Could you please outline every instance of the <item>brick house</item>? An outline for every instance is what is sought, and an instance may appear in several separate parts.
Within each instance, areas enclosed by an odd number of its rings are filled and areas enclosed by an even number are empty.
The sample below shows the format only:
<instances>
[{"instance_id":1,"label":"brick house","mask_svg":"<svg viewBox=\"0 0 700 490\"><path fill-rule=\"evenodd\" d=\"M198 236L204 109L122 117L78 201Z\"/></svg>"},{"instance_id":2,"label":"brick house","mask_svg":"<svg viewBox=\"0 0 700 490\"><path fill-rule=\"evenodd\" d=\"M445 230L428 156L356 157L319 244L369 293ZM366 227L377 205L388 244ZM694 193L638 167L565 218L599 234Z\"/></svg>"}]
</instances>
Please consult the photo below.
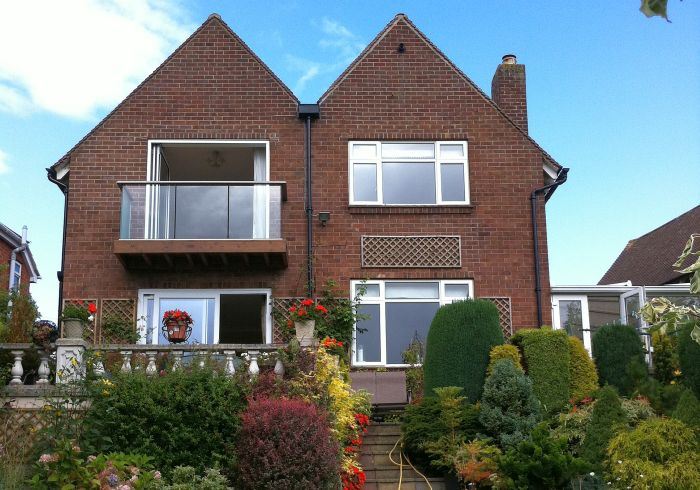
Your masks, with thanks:
<instances>
[{"instance_id":1,"label":"brick house","mask_svg":"<svg viewBox=\"0 0 700 490\"><path fill-rule=\"evenodd\" d=\"M403 15L399 14L388 24L315 104L303 104L217 15L213 15L118 106L49 170L49 177L66 195L61 303L98 303L94 341L109 341L100 327L101 318L115 314L138 320L145 342L160 343L158 323L164 310L177 307L188 310L195 319L193 338L203 343L270 343L279 338L272 311L332 278L352 295L360 280L367 280L362 310L370 316L354 346L354 366L400 366L402 351L415 335L423 337L439 304L470 297L488 297L498 305L505 331L551 322L551 309L542 307L541 299L550 297L544 203L566 178L566 171L528 136L524 67L510 54L495 70L490 99Z\"/></svg>"},{"instance_id":2,"label":"brick house","mask_svg":"<svg viewBox=\"0 0 700 490\"><path fill-rule=\"evenodd\" d=\"M22 231L22 236L0 222L0 287L6 289L4 290L19 288L24 291L28 291L31 283L35 283L41 278L29 246L27 239L27 230L25 225Z\"/></svg>"}]
</instances>

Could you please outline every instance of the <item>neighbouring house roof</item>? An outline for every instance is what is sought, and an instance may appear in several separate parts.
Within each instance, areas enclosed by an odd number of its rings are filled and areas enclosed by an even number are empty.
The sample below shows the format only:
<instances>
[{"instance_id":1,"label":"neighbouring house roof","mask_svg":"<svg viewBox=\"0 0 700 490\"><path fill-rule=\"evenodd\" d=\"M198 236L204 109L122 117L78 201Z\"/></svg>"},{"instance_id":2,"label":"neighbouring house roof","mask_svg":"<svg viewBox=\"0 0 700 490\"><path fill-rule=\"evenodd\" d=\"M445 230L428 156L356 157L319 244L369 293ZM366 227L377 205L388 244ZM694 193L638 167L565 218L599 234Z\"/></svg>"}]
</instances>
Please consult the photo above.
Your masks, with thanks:
<instances>
[{"instance_id":1,"label":"neighbouring house roof","mask_svg":"<svg viewBox=\"0 0 700 490\"><path fill-rule=\"evenodd\" d=\"M554 180L559 172L563 167L550 155L525 131L521 128L482 90L460 69L422 32L414 24L405 14L399 13L392 19L330 86L319 99L318 102L321 106L332 93L351 73L355 68L380 42L398 23L403 22L422 40L426 43L433 52L439 57L467 83L471 86L497 111L534 145L543 155L543 168L548 177Z\"/></svg>"},{"instance_id":2,"label":"neighbouring house roof","mask_svg":"<svg viewBox=\"0 0 700 490\"><path fill-rule=\"evenodd\" d=\"M0 223L0 240L4 241L13 249L20 247L22 243L22 237L4 224ZM41 278L29 246L22 252L26 263L30 270L30 281L34 283Z\"/></svg>"},{"instance_id":3,"label":"neighbouring house roof","mask_svg":"<svg viewBox=\"0 0 700 490\"><path fill-rule=\"evenodd\" d=\"M122 106L136 94L186 46L203 30L211 24L216 23L222 26L235 42L239 43L262 67L296 103L300 103L298 99L291 90L282 81L250 48L222 19L218 14L212 13L202 25L196 30L169 56L145 79L91 130L72 147L69 151L47 170L54 170L57 180L63 180L69 172L70 154L102 127L110 118L120 110Z\"/></svg>"},{"instance_id":4,"label":"neighbouring house roof","mask_svg":"<svg viewBox=\"0 0 700 490\"><path fill-rule=\"evenodd\" d=\"M601 279L598 284L610 284L630 281L635 285L661 285L684 281L686 275L678 273L673 266L692 233L700 233L700 205L699 205L650 232L638 238L629 241L624 249ZM688 266L693 258L689 258L683 266Z\"/></svg>"}]
</instances>

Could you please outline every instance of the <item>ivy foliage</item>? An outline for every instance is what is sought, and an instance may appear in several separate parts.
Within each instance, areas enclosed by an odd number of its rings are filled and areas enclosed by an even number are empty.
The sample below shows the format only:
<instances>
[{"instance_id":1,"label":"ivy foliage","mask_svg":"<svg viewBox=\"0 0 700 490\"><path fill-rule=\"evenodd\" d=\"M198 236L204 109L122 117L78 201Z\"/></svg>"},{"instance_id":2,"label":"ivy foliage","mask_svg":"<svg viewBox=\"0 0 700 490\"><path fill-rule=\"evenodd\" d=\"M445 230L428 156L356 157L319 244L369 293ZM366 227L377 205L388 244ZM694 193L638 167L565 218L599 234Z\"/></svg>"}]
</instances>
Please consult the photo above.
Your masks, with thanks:
<instances>
[{"instance_id":1,"label":"ivy foliage","mask_svg":"<svg viewBox=\"0 0 700 490\"><path fill-rule=\"evenodd\" d=\"M501 359L495 364L492 374L486 379L481 404L481 410L479 420L486 432L499 442L501 447L506 448L516 445L525 439L539 420L540 410L540 405L533 393L532 384L530 380L522 371L517 369L511 359Z\"/></svg>"},{"instance_id":2,"label":"ivy foliage","mask_svg":"<svg viewBox=\"0 0 700 490\"><path fill-rule=\"evenodd\" d=\"M631 363L644 364L644 352L641 340L634 327L620 324L607 324L600 327L593 336L592 341L593 355L601 385L609 384L617 388L621 395L628 396L633 393L635 386L635 380L629 369Z\"/></svg>"},{"instance_id":3,"label":"ivy foliage","mask_svg":"<svg viewBox=\"0 0 700 490\"><path fill-rule=\"evenodd\" d=\"M470 402L476 402L480 397L489 360L489 352L496 345L503 344L503 335L499 323L499 315L496 306L488 300L465 300L442 306L437 312L433 320L427 337L424 370L425 396L435 396L434 389L439 387L456 386L463 388L464 394Z\"/></svg>"}]
</instances>

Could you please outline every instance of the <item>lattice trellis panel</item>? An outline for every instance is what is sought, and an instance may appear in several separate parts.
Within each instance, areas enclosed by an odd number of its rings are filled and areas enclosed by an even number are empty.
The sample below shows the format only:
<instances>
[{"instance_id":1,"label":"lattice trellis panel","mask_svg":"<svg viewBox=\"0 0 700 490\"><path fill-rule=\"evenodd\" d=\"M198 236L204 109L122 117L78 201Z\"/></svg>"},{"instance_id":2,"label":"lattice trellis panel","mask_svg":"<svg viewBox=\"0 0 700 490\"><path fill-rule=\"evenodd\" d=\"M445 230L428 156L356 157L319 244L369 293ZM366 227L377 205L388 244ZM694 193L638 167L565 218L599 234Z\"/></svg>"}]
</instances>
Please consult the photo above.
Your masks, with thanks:
<instances>
[{"instance_id":1,"label":"lattice trellis panel","mask_svg":"<svg viewBox=\"0 0 700 490\"><path fill-rule=\"evenodd\" d=\"M273 322L272 337L273 343L283 343L282 329L286 327L286 323L289 319L289 307L295 302L304 298L302 297L289 297L285 298L272 298L272 310Z\"/></svg>"},{"instance_id":2,"label":"lattice trellis panel","mask_svg":"<svg viewBox=\"0 0 700 490\"><path fill-rule=\"evenodd\" d=\"M511 299L507 297L483 297L482 299L490 301L498 308L500 325L503 331L503 334L506 339L512 335L512 326L511 303Z\"/></svg>"},{"instance_id":3,"label":"lattice trellis panel","mask_svg":"<svg viewBox=\"0 0 700 490\"><path fill-rule=\"evenodd\" d=\"M456 268L461 267L461 248L459 236L362 236L362 256L361 260L362 266L367 268L378 267L385 267L389 268L398 267L422 268L435 267Z\"/></svg>"},{"instance_id":4,"label":"lattice trellis panel","mask_svg":"<svg viewBox=\"0 0 700 490\"><path fill-rule=\"evenodd\" d=\"M86 326L83 333L83 338L87 341L91 343L96 343L98 337L97 326L99 323L99 307L95 317L95 319ZM95 299L63 299L63 307L70 304L87 308L90 303L97 305L98 301Z\"/></svg>"},{"instance_id":5,"label":"lattice trellis panel","mask_svg":"<svg viewBox=\"0 0 700 490\"><path fill-rule=\"evenodd\" d=\"M15 409L9 408L2 411L0 415L0 445L7 454L15 455L26 463L30 462L29 460L32 455L33 446L37 438L38 431L43 428L43 418L40 410L34 409Z\"/></svg>"},{"instance_id":6,"label":"lattice trellis panel","mask_svg":"<svg viewBox=\"0 0 700 490\"><path fill-rule=\"evenodd\" d=\"M98 339L100 343L106 344L122 342L124 340L115 337L105 330L104 323L111 318L125 321L133 325L134 329L136 328L135 322L136 314L136 299L103 299L100 303L100 325L98 329L99 333Z\"/></svg>"}]
</instances>

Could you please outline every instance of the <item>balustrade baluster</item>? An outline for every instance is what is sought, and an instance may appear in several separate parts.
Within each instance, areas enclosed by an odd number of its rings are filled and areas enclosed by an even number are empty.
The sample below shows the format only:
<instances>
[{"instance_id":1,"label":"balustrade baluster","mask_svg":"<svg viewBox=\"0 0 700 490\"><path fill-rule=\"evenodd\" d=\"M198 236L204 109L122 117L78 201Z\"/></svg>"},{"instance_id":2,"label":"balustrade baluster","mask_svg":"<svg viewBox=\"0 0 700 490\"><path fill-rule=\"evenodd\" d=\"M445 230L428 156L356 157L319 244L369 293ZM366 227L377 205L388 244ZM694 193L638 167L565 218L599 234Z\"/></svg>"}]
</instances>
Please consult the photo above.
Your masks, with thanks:
<instances>
[{"instance_id":1,"label":"balustrade baluster","mask_svg":"<svg viewBox=\"0 0 700 490\"><path fill-rule=\"evenodd\" d=\"M251 377L254 377L258 375L260 371L259 367L258 362L259 351L249 351L248 354L250 358L250 363L248 371Z\"/></svg>"},{"instance_id":2,"label":"balustrade baluster","mask_svg":"<svg viewBox=\"0 0 700 490\"><path fill-rule=\"evenodd\" d=\"M49 384L49 379L50 369L48 363L49 358L49 354L46 350L42 349L39 352L40 360L40 364L38 369L38 373L39 379L37 380L37 384L42 385Z\"/></svg>"},{"instance_id":3,"label":"balustrade baluster","mask_svg":"<svg viewBox=\"0 0 700 490\"><path fill-rule=\"evenodd\" d=\"M235 374L235 350L225 350L223 352L225 356L225 375L228 377L233 377Z\"/></svg>"},{"instance_id":4,"label":"balustrade baluster","mask_svg":"<svg viewBox=\"0 0 700 490\"><path fill-rule=\"evenodd\" d=\"M148 360L146 369L145 371L148 376L154 376L157 372L157 368L156 363L157 351L147 351L146 354Z\"/></svg>"},{"instance_id":5,"label":"balustrade baluster","mask_svg":"<svg viewBox=\"0 0 700 490\"><path fill-rule=\"evenodd\" d=\"M12 377L9 383L10 384L14 385L23 383L22 379L24 372L22 361L24 354L23 350L10 351L14 358L14 363L11 369L11 375Z\"/></svg>"},{"instance_id":6,"label":"balustrade baluster","mask_svg":"<svg viewBox=\"0 0 700 490\"><path fill-rule=\"evenodd\" d=\"M173 362L172 371L176 371L182 368L182 365L183 351L179 350L175 351L172 351L173 357Z\"/></svg>"},{"instance_id":7,"label":"balustrade baluster","mask_svg":"<svg viewBox=\"0 0 700 490\"><path fill-rule=\"evenodd\" d=\"M121 354L123 361L122 365L121 370L123 373L131 373L132 370L131 365L131 356L132 352L130 351L121 351Z\"/></svg>"},{"instance_id":8,"label":"balustrade baluster","mask_svg":"<svg viewBox=\"0 0 700 490\"><path fill-rule=\"evenodd\" d=\"M284 364L283 364L282 360L278 357L276 361L274 369L274 373L280 378L284 376L285 372Z\"/></svg>"}]
</instances>

